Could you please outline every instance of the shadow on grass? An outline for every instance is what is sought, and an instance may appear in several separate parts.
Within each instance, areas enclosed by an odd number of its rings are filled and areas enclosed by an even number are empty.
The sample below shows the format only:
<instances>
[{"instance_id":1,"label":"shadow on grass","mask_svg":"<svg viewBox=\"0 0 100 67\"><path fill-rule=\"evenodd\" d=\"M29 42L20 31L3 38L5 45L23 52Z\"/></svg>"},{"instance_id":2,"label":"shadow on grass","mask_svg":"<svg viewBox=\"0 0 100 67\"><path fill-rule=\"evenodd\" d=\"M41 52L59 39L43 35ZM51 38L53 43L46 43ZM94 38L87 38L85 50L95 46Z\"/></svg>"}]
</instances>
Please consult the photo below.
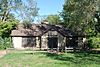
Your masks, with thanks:
<instances>
[{"instance_id":1,"label":"shadow on grass","mask_svg":"<svg viewBox=\"0 0 100 67\"><path fill-rule=\"evenodd\" d=\"M66 61L77 64L98 64L99 66L100 62L100 55L98 54L86 53L82 52L78 52L74 53L76 52L70 53L59 54L51 53L45 53L41 52L41 54L45 55L45 56L55 60ZM65 63L64 62L64 64L65 64Z\"/></svg>"}]
</instances>

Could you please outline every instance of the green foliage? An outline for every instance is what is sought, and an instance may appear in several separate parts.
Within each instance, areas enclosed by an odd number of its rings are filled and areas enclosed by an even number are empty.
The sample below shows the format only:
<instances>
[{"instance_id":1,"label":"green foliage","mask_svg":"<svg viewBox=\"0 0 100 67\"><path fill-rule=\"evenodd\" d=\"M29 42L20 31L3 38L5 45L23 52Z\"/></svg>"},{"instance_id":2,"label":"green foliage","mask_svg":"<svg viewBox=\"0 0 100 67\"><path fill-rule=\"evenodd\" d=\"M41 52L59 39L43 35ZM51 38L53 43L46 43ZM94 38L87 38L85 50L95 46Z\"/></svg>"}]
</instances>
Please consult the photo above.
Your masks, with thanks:
<instances>
[{"instance_id":1,"label":"green foliage","mask_svg":"<svg viewBox=\"0 0 100 67\"><path fill-rule=\"evenodd\" d=\"M9 38L4 38L0 37L0 50L4 50L4 49L12 47L11 40L10 36Z\"/></svg>"},{"instance_id":2,"label":"green foliage","mask_svg":"<svg viewBox=\"0 0 100 67\"><path fill-rule=\"evenodd\" d=\"M10 40L9 36L10 38L11 30L13 30L16 26L16 25L19 21L15 19L14 15L15 16L20 18L17 18L21 21L26 22L24 23L25 27L30 27L32 21L33 22L34 21L34 17L37 16L38 11L37 4L35 0L25 0L27 1L23 0L0 0L0 38L1 36L0 41L0 49L4 49L10 47L11 45L9 44L11 44Z\"/></svg>"},{"instance_id":3,"label":"green foliage","mask_svg":"<svg viewBox=\"0 0 100 67\"><path fill-rule=\"evenodd\" d=\"M11 39L10 38L11 30L15 28L15 27L18 22L18 19L17 21L12 13L11 15L11 11L14 12L12 11L13 7L12 2L13 4L21 2L21 0L0 0L0 49L3 49L11 47Z\"/></svg>"},{"instance_id":4,"label":"green foliage","mask_svg":"<svg viewBox=\"0 0 100 67\"><path fill-rule=\"evenodd\" d=\"M49 23L52 24L57 24L61 23L61 19L60 19L59 15L48 15L46 19L46 21L47 19Z\"/></svg>"},{"instance_id":5,"label":"green foliage","mask_svg":"<svg viewBox=\"0 0 100 67\"><path fill-rule=\"evenodd\" d=\"M11 22L9 21L5 22L7 21L4 22L0 21L0 36L3 37L9 37L11 33L11 30L14 29L17 23L16 21Z\"/></svg>"},{"instance_id":6,"label":"green foliage","mask_svg":"<svg viewBox=\"0 0 100 67\"><path fill-rule=\"evenodd\" d=\"M95 29L89 28L85 30L85 31L88 35L92 37L92 36L96 36L97 32L96 34Z\"/></svg>"},{"instance_id":7,"label":"green foliage","mask_svg":"<svg viewBox=\"0 0 100 67\"><path fill-rule=\"evenodd\" d=\"M95 12L99 6L99 4L100 0L65 0L65 2L63 8L63 12L62 10L61 15L63 19L64 24L66 24L66 28L67 27L76 32L79 32L77 31L81 32L80 31L85 32L85 30L92 28L91 29L93 28L95 23L93 21L94 16Z\"/></svg>"},{"instance_id":8,"label":"green foliage","mask_svg":"<svg viewBox=\"0 0 100 67\"><path fill-rule=\"evenodd\" d=\"M99 32L100 34L100 11L97 11L95 14L94 23L95 21L95 28L96 32Z\"/></svg>"},{"instance_id":9,"label":"green foliage","mask_svg":"<svg viewBox=\"0 0 100 67\"><path fill-rule=\"evenodd\" d=\"M11 6L12 4L11 3L16 1L14 0L15 1L7 0L0 0L0 37L4 37L2 38L7 37L9 37L12 29L14 29L18 21L18 20L15 19L14 15L10 13L10 11L12 7ZM17 1L19 0L15 0Z\"/></svg>"},{"instance_id":10,"label":"green foliage","mask_svg":"<svg viewBox=\"0 0 100 67\"><path fill-rule=\"evenodd\" d=\"M99 9L100 5L100 0L65 0L65 2L63 6L63 11L61 12L61 16L63 19L63 24L67 26L65 27L67 27L76 33L76 34L81 35L84 33L87 35L91 35L90 36L88 39L89 44L87 44L91 47L89 48L95 48L100 47L100 39L97 34L100 33L100 7Z\"/></svg>"},{"instance_id":11,"label":"green foliage","mask_svg":"<svg viewBox=\"0 0 100 67\"><path fill-rule=\"evenodd\" d=\"M88 40L89 44L88 44L90 48L100 48L100 37L90 37Z\"/></svg>"}]
</instances>

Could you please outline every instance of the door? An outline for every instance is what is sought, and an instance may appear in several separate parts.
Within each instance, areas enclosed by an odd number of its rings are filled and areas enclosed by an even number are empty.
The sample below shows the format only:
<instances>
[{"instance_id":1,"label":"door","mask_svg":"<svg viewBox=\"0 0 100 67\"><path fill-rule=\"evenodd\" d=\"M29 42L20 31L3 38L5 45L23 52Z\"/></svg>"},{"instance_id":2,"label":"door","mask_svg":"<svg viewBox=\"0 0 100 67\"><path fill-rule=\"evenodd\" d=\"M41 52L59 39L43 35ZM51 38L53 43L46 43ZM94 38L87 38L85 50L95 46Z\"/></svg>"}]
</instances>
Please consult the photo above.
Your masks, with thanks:
<instances>
[{"instance_id":1,"label":"door","mask_svg":"<svg viewBox=\"0 0 100 67\"><path fill-rule=\"evenodd\" d=\"M58 42L58 38L56 37L49 37L48 40L48 48L57 48Z\"/></svg>"}]
</instances>

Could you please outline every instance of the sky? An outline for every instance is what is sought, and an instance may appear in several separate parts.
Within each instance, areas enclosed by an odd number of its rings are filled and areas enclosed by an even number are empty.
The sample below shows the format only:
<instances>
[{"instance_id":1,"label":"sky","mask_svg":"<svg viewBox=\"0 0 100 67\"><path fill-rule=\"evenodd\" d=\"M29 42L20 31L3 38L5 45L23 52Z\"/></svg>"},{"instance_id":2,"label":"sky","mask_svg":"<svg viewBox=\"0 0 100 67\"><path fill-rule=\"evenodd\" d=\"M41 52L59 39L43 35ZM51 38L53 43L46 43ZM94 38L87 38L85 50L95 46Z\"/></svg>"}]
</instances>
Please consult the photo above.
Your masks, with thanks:
<instances>
[{"instance_id":1,"label":"sky","mask_svg":"<svg viewBox=\"0 0 100 67\"><path fill-rule=\"evenodd\" d=\"M38 9L39 7L38 16L34 18L34 22L37 23L39 21L41 21L42 17L45 17L43 16L47 17L47 15L55 14L59 14L59 12L61 12L63 8L64 0L34 0L38 3L37 4ZM22 0L25 2L26 2L26 0ZM17 15L16 12L15 14Z\"/></svg>"},{"instance_id":2,"label":"sky","mask_svg":"<svg viewBox=\"0 0 100 67\"><path fill-rule=\"evenodd\" d=\"M64 0L36 0L37 2L37 7L40 9L38 13L40 14L38 15L47 15L54 14L58 14L59 11L60 13L63 8Z\"/></svg>"}]
</instances>

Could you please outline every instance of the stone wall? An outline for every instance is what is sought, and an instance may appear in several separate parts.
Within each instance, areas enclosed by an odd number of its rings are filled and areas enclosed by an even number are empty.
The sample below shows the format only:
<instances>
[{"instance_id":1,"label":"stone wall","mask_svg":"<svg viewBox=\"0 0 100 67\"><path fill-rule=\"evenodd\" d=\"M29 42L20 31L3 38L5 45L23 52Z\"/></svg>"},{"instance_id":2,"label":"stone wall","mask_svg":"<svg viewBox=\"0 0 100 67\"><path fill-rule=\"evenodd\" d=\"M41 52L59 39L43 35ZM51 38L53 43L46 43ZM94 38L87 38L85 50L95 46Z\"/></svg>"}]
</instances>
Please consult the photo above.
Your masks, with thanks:
<instances>
[{"instance_id":1,"label":"stone wall","mask_svg":"<svg viewBox=\"0 0 100 67\"><path fill-rule=\"evenodd\" d=\"M60 49L65 49L66 41L66 37L62 36L61 34L56 31L48 31L48 32L41 36L41 40L40 37L12 37L12 41L13 41L14 48L18 49L22 49L30 47L32 48L33 47L40 48L40 39L41 41L41 48L46 49L48 49L48 38L50 37L54 37L55 38L56 36L57 40L57 48Z\"/></svg>"},{"instance_id":2,"label":"stone wall","mask_svg":"<svg viewBox=\"0 0 100 67\"><path fill-rule=\"evenodd\" d=\"M58 40L58 44L56 45L58 45L58 49L65 49L66 41L66 37L62 36L61 34L56 31L53 32L55 33L53 33L55 38L56 36ZM42 48L46 48L47 50L48 46L48 37L51 37L49 35L53 34L49 32L51 31L49 31L41 37L41 42ZM53 37L53 35L51 36Z\"/></svg>"},{"instance_id":3,"label":"stone wall","mask_svg":"<svg viewBox=\"0 0 100 67\"><path fill-rule=\"evenodd\" d=\"M47 49L48 47L48 33L45 33L41 38L41 48L43 48Z\"/></svg>"},{"instance_id":4,"label":"stone wall","mask_svg":"<svg viewBox=\"0 0 100 67\"><path fill-rule=\"evenodd\" d=\"M58 46L59 50L65 49L66 43L66 37L62 36L59 32L58 34Z\"/></svg>"}]
</instances>

